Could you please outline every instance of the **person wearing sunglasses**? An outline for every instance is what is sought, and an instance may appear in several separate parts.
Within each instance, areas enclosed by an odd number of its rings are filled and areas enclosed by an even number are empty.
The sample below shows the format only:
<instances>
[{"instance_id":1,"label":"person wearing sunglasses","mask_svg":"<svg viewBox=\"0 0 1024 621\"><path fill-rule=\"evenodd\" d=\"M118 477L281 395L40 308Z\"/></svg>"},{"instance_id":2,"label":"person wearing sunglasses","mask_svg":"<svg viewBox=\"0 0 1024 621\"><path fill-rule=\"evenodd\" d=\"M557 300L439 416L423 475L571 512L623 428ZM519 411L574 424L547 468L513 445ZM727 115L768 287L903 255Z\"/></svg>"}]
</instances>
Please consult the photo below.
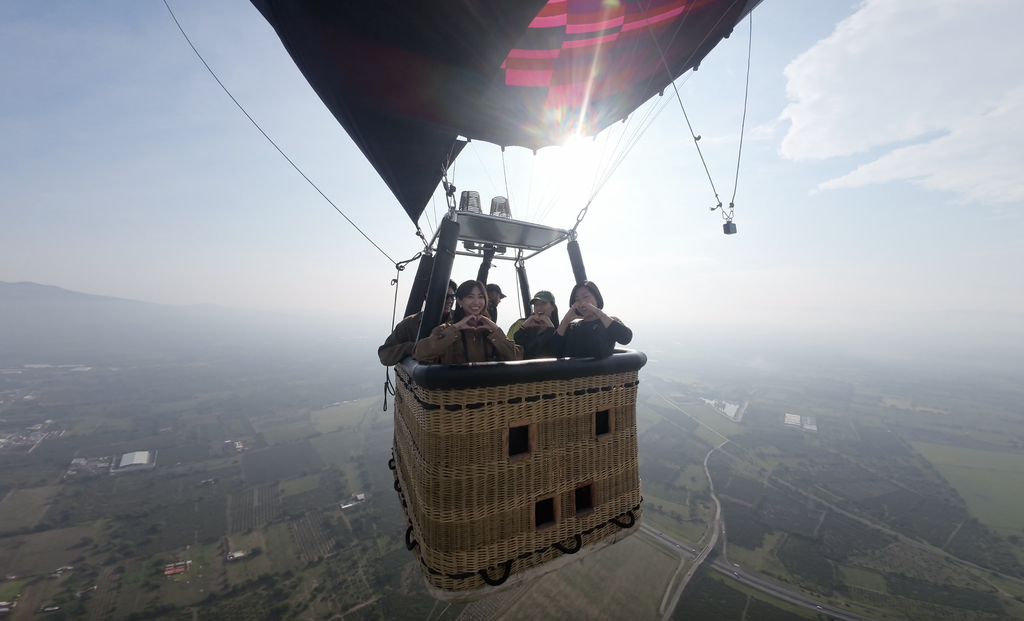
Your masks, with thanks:
<instances>
[{"instance_id":1,"label":"person wearing sunglasses","mask_svg":"<svg viewBox=\"0 0 1024 621\"><path fill-rule=\"evenodd\" d=\"M416 342L423 313L422 311L405 318L395 326L394 331L378 349L378 355L382 365L391 366L397 364L406 357L412 355ZM450 281L441 318L442 323L450 321L452 307L455 300L457 287L455 281Z\"/></svg>"}]
</instances>

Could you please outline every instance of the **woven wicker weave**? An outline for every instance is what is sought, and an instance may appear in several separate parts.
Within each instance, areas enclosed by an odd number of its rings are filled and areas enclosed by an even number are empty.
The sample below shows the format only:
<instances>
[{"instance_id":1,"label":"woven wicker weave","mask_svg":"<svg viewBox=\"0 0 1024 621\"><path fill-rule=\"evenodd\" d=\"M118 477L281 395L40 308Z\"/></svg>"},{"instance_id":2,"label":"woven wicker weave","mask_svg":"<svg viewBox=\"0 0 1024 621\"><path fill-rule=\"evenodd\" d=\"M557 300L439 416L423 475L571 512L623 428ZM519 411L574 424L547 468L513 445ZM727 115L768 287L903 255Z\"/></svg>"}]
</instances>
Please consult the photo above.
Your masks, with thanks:
<instances>
[{"instance_id":1,"label":"woven wicker weave","mask_svg":"<svg viewBox=\"0 0 1024 621\"><path fill-rule=\"evenodd\" d=\"M430 589L439 599L468 602L542 574L627 536L638 528L641 514L635 412L638 371L559 380L457 390L429 390L415 384L401 368L397 368L394 457L395 480L409 525L407 544L417 554ZM530 427L531 451L509 459L509 427ZM535 502L553 497L556 520L541 528L535 527ZM575 514L575 489L592 484L593 508ZM595 432L595 413L609 412L609 430L599 437Z\"/></svg>"}]
</instances>

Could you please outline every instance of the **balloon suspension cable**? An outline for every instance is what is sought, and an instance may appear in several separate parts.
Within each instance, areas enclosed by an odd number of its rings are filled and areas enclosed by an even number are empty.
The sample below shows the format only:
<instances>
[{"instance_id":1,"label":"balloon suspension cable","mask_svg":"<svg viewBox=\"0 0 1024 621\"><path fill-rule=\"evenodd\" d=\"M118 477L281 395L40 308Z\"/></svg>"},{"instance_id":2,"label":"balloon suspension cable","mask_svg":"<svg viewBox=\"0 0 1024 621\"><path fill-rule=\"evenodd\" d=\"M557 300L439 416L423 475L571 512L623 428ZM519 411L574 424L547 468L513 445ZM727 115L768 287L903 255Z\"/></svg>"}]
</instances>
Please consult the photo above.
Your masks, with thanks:
<instances>
[{"instance_id":1,"label":"balloon suspension cable","mask_svg":"<svg viewBox=\"0 0 1024 621\"><path fill-rule=\"evenodd\" d=\"M162 0L177 27L189 45L217 83L239 109L290 165L357 231L390 262L394 264L394 260L358 226L309 178L259 125L232 94L218 77L189 38L166 0Z\"/></svg>"},{"instance_id":2,"label":"balloon suspension cable","mask_svg":"<svg viewBox=\"0 0 1024 621\"><path fill-rule=\"evenodd\" d=\"M503 145L500 150L501 154L502 166L505 189L505 196L508 201L511 202L511 196L509 192L508 176L505 155L505 148Z\"/></svg>"},{"instance_id":3,"label":"balloon suspension cable","mask_svg":"<svg viewBox=\"0 0 1024 621\"><path fill-rule=\"evenodd\" d=\"M695 132L689 119L682 101L678 86L673 78L671 69L668 63L663 50L649 22L647 27L651 30L652 37L670 80L674 93L682 111L684 118L705 171L715 197L716 205L712 206L711 210L721 209L723 205L713 181L711 174L699 145L701 137ZM715 26L709 30L700 44L693 49L699 50L724 17L740 0L734 0L727 11L723 12ZM731 223L732 215L732 203L730 206L727 221ZM684 65L689 65L693 57L691 56ZM748 72L749 70L749 48L748 50ZM686 15L690 14L688 9Z\"/></svg>"},{"instance_id":4,"label":"balloon suspension cable","mask_svg":"<svg viewBox=\"0 0 1024 621\"><path fill-rule=\"evenodd\" d=\"M747 17L749 21L748 38L748 48L744 100L742 119L741 124L734 182L734 188L732 196L729 203L728 213L723 210L722 214L726 222L731 222L733 218L735 200L738 189L738 184L739 178L746 118L748 106L752 42L752 11Z\"/></svg>"},{"instance_id":5,"label":"balloon suspension cable","mask_svg":"<svg viewBox=\"0 0 1024 621\"><path fill-rule=\"evenodd\" d=\"M391 286L395 288L391 326L392 333L396 324L397 306L400 276L409 264L421 258L424 253L418 253L407 260L395 263L396 275L391 281ZM390 377L390 367L385 367L385 380L383 390L383 411L387 411L388 407L388 396L395 396L395 388ZM422 238L423 236L422 231L417 228L417 234Z\"/></svg>"},{"instance_id":6,"label":"balloon suspension cable","mask_svg":"<svg viewBox=\"0 0 1024 621\"><path fill-rule=\"evenodd\" d=\"M574 225L570 231L570 236L571 240L575 240L576 236L576 232L578 227L586 216L589 210L589 207L592 201L592 198L580 211L577 216L576 221Z\"/></svg>"}]
</instances>

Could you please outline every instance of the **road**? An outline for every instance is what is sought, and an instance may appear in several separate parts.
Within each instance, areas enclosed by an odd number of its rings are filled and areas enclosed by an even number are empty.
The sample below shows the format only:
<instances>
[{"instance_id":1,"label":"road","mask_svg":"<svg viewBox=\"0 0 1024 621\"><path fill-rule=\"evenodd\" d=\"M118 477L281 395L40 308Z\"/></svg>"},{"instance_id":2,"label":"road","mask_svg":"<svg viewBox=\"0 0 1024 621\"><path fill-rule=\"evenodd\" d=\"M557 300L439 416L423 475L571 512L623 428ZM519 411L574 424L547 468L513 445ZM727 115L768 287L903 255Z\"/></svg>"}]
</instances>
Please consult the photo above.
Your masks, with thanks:
<instances>
[{"instance_id":1,"label":"road","mask_svg":"<svg viewBox=\"0 0 1024 621\"><path fill-rule=\"evenodd\" d=\"M832 606L814 599L800 592L778 584L759 575L722 560L714 560L707 563L710 568L730 577L734 580L787 602L846 621L876 621L875 619L854 613L844 608ZM711 547L706 547L698 554L690 548L688 543L673 538L643 523L640 528L660 543L675 550L682 557L690 557L697 556L697 560L688 571L684 580L684 585L696 572L697 567L704 561ZM663 621L668 621L675 609L682 589L679 589L668 610L664 612Z\"/></svg>"}]
</instances>

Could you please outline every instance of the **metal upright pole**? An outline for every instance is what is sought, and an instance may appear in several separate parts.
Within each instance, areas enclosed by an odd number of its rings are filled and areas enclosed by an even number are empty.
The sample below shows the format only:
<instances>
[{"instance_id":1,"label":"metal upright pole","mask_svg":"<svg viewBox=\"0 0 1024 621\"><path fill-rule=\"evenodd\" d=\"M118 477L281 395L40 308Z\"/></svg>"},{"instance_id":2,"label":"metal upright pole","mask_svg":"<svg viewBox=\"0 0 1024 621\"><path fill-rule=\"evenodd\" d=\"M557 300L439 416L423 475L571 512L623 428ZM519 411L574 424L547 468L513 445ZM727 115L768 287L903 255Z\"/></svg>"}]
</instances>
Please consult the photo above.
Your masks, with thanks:
<instances>
[{"instance_id":1,"label":"metal upright pole","mask_svg":"<svg viewBox=\"0 0 1024 621\"><path fill-rule=\"evenodd\" d=\"M482 262L478 271L477 280L485 285L488 283L489 270L496 250L492 247L484 250Z\"/></svg>"},{"instance_id":2,"label":"metal upright pole","mask_svg":"<svg viewBox=\"0 0 1024 621\"><path fill-rule=\"evenodd\" d=\"M530 287L528 281L527 274L525 266L525 262L521 261L517 263L517 273L521 292L524 311L524 316L529 317L532 311L530 302L531 298Z\"/></svg>"},{"instance_id":3,"label":"metal upright pole","mask_svg":"<svg viewBox=\"0 0 1024 621\"><path fill-rule=\"evenodd\" d=\"M449 283L457 245L460 225L453 220L445 218L440 225L437 249L434 258L429 285L427 290L426 301L418 335L419 339L425 338L440 322Z\"/></svg>"},{"instance_id":4,"label":"metal upright pole","mask_svg":"<svg viewBox=\"0 0 1024 621\"><path fill-rule=\"evenodd\" d=\"M567 242L567 248L576 282L578 284L588 280L578 242L575 240Z\"/></svg>"}]
</instances>

